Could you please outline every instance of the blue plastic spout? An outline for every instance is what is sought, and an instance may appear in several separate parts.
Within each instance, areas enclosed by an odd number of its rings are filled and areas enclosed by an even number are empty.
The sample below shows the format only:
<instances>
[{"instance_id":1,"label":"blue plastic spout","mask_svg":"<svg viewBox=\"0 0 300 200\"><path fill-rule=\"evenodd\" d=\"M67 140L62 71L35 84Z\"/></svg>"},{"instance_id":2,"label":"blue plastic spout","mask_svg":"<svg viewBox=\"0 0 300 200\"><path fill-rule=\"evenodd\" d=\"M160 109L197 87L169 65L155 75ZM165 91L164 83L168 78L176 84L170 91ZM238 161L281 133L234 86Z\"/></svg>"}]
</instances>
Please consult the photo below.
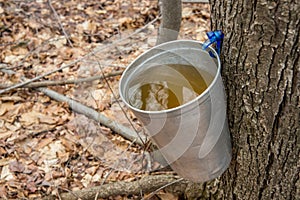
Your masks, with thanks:
<instances>
[{"instance_id":1,"label":"blue plastic spout","mask_svg":"<svg viewBox=\"0 0 300 200\"><path fill-rule=\"evenodd\" d=\"M215 30L217 31L213 31L207 32L208 40L205 41L202 47L203 50L206 50L208 46L209 46L214 43L216 43L216 50L218 54L219 55L220 55L222 43L224 36L224 35L221 30ZM212 53L210 52L209 52L212 57L214 57Z\"/></svg>"}]
</instances>

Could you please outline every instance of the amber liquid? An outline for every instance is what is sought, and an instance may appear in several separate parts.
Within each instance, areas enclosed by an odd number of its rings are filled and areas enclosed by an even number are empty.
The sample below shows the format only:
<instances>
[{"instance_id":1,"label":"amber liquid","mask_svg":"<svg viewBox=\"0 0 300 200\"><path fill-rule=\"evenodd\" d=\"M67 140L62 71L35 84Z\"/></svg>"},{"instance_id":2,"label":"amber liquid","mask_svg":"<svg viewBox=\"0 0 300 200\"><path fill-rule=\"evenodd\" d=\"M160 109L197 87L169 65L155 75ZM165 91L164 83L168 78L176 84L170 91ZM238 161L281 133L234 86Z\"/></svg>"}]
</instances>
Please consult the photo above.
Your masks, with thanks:
<instances>
[{"instance_id":1,"label":"amber liquid","mask_svg":"<svg viewBox=\"0 0 300 200\"><path fill-rule=\"evenodd\" d=\"M213 78L208 72L197 69L193 66L189 65L173 64L169 64L167 65L160 65L154 66L140 74L138 80L133 82L133 83L129 90L129 102L132 106L142 110L155 111L170 109L184 104L194 99L204 91L209 85Z\"/></svg>"}]
</instances>

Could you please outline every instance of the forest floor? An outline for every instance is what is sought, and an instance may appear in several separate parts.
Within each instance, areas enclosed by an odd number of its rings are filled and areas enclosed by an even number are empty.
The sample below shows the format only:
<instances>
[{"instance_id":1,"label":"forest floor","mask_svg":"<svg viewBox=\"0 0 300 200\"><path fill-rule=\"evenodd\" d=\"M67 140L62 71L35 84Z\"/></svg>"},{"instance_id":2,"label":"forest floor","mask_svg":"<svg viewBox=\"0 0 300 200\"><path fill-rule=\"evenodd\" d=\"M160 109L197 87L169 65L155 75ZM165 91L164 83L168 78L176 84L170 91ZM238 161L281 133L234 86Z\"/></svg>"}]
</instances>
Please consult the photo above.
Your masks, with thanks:
<instances>
[{"instance_id":1,"label":"forest floor","mask_svg":"<svg viewBox=\"0 0 300 200\"><path fill-rule=\"evenodd\" d=\"M50 89L90 107L103 114L110 119L130 128L132 123L137 130L142 130L142 126L120 100L118 93L118 83L122 72L130 62L143 52L154 46L156 41L158 27L160 22L157 1L119 0L100 0L96 1L80 0L40 0L32 1L0 0L0 91L10 86L26 80L32 79L48 72L52 72L35 82L45 82L64 80L76 80L105 74L109 77L88 82L47 86ZM136 157L144 152L145 148L132 143L107 127L73 111L66 102L59 102L33 88L20 87L8 90L0 95L0 197L7 199L40 199L51 194L59 199L62 192L70 192L118 181L125 180L129 182L154 173L161 174L174 172L143 170L145 163L134 162ZM192 39L204 42L206 38L206 33L209 29L209 4L184 3L183 8L183 16L179 39ZM160 191L151 199L178 199L173 195ZM120 195L109 199L139 199L147 195L142 192L139 196ZM129 116L129 120L125 117L124 112ZM56 70L66 65L64 69Z\"/></svg>"}]
</instances>

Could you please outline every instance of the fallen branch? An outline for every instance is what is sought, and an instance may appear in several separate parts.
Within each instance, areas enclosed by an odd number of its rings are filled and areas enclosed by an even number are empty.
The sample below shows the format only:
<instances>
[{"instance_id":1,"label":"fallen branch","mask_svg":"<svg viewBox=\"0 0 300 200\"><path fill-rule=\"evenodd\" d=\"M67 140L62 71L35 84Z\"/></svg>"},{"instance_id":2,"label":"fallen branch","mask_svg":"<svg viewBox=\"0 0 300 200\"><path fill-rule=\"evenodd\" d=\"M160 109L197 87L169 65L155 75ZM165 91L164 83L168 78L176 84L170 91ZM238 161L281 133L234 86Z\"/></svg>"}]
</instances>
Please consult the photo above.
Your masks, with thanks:
<instances>
[{"instance_id":1,"label":"fallen branch","mask_svg":"<svg viewBox=\"0 0 300 200\"><path fill-rule=\"evenodd\" d=\"M103 79L103 75L96 75L98 76L93 76L91 77L78 79L68 80L63 80L49 81L33 82L26 85L22 87L29 88L34 88L52 86L62 85L71 84L77 84L81 83L94 81ZM106 77L111 77L120 75L124 72L122 71L114 71L116 72L109 73L104 76ZM0 88L6 88L11 87L14 85L0 84Z\"/></svg>"},{"instance_id":2,"label":"fallen branch","mask_svg":"<svg viewBox=\"0 0 300 200\"><path fill-rule=\"evenodd\" d=\"M111 129L125 138L136 143L140 145L142 145L146 142L146 138L142 138L141 140L137 133L130 129L108 118L104 115L87 106L84 105L74 100L67 97L47 88L42 87L38 88L35 89L45 94L53 99L57 101L64 102L66 102L72 110L80 114L82 114L89 118L94 120Z\"/></svg>"},{"instance_id":3,"label":"fallen branch","mask_svg":"<svg viewBox=\"0 0 300 200\"><path fill-rule=\"evenodd\" d=\"M187 181L181 181L177 176L173 175L148 175L139 180L130 182L126 181L121 181L110 183L95 187L83 189L79 191L74 191L71 193L61 193L60 196L63 200L78 200L76 199L88 200L95 199L96 195L99 198L107 198L120 195L139 195L142 193L149 193L165 187L163 186L167 185L170 187L176 187L176 191L173 193L184 193L187 186ZM49 196L44 198L44 200L52 200L57 198L54 196ZM168 185L173 182L173 185ZM147 197L144 199L148 199Z\"/></svg>"},{"instance_id":4,"label":"fallen branch","mask_svg":"<svg viewBox=\"0 0 300 200\"><path fill-rule=\"evenodd\" d=\"M25 81L14 85L5 89L1 90L0 89L0 94L2 94L17 88L24 87L22 86L28 85L28 84L38 80L44 77L52 74L53 73L57 72L66 68L70 67L79 62L83 59L85 58L83 56L82 58L72 62L71 63L54 70L48 72L39 76L34 77L36 78L29 79Z\"/></svg>"}]
</instances>

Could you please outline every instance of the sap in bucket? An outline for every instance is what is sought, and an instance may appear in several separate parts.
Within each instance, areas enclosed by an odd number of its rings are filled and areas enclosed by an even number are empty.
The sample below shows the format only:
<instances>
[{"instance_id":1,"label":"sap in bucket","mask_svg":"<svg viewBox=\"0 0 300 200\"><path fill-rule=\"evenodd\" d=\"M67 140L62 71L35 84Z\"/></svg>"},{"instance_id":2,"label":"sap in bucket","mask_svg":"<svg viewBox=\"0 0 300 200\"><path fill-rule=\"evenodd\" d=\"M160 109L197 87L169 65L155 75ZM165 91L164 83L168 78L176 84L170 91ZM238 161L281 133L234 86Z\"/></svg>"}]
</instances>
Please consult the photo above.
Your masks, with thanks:
<instances>
[{"instance_id":1,"label":"sap in bucket","mask_svg":"<svg viewBox=\"0 0 300 200\"><path fill-rule=\"evenodd\" d=\"M226 113L226 104L224 88L220 73L221 66L218 54L209 46L206 51L202 49L202 44L196 41L186 40L178 40L165 43L154 47L141 55L127 67L122 76L120 82L120 96L127 106L133 111L136 116L143 124L152 141L158 146L159 150L173 170L183 177L195 182L204 182L215 178L222 174L229 165L231 158L231 145Z\"/></svg>"}]
</instances>

